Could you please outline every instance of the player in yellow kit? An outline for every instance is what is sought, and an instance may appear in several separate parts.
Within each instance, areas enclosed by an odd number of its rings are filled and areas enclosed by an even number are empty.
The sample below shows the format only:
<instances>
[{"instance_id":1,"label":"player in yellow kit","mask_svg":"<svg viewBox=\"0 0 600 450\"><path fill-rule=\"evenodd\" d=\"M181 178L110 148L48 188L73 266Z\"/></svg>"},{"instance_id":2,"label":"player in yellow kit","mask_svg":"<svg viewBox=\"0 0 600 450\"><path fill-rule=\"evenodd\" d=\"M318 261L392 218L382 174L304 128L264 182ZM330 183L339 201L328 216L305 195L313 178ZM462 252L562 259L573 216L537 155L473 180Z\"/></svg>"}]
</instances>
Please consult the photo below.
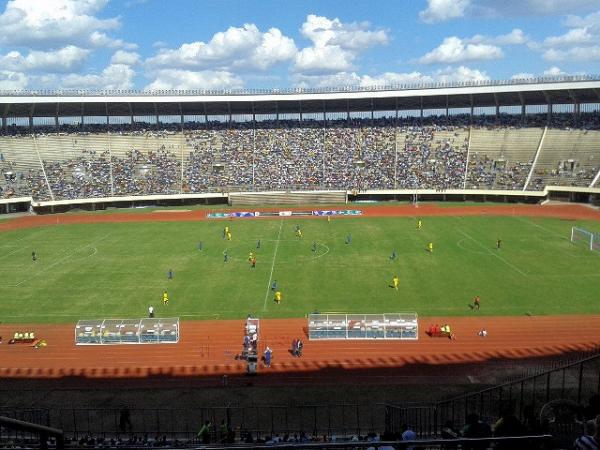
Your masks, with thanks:
<instances>
[{"instance_id":1,"label":"player in yellow kit","mask_svg":"<svg viewBox=\"0 0 600 450\"><path fill-rule=\"evenodd\" d=\"M428 252L433 253L433 243L431 242L430 241L427 245L427 251L430 251Z\"/></svg>"},{"instance_id":2,"label":"player in yellow kit","mask_svg":"<svg viewBox=\"0 0 600 450\"><path fill-rule=\"evenodd\" d=\"M233 240L232 239L232 235L231 232L227 232L226 234L228 242L229 241Z\"/></svg>"},{"instance_id":3,"label":"player in yellow kit","mask_svg":"<svg viewBox=\"0 0 600 450\"><path fill-rule=\"evenodd\" d=\"M282 299L282 293L280 291L276 291L275 293L274 300L277 304L281 304L280 303Z\"/></svg>"},{"instance_id":4,"label":"player in yellow kit","mask_svg":"<svg viewBox=\"0 0 600 450\"><path fill-rule=\"evenodd\" d=\"M422 227L422 221L419 219L417 222L417 228L419 231Z\"/></svg>"},{"instance_id":5,"label":"player in yellow kit","mask_svg":"<svg viewBox=\"0 0 600 450\"><path fill-rule=\"evenodd\" d=\"M398 290L399 283L399 279L397 275L394 275L392 282L393 286L395 290Z\"/></svg>"},{"instance_id":6,"label":"player in yellow kit","mask_svg":"<svg viewBox=\"0 0 600 450\"><path fill-rule=\"evenodd\" d=\"M167 291L165 290L163 293L163 305L165 305L165 306L169 304L169 300Z\"/></svg>"}]
</instances>

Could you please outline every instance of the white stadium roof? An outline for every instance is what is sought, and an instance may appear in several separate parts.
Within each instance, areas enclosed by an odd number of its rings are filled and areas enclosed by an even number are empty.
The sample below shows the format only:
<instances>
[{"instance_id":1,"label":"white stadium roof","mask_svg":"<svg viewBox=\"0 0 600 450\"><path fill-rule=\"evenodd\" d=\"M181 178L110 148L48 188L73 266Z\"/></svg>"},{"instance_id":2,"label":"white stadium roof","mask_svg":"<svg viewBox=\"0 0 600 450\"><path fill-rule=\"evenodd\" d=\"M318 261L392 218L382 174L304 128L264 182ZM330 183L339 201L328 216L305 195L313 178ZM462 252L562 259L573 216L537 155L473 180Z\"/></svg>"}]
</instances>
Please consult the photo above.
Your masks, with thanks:
<instances>
[{"instance_id":1,"label":"white stadium roof","mask_svg":"<svg viewBox=\"0 0 600 450\"><path fill-rule=\"evenodd\" d=\"M0 91L0 117L113 116L198 115L309 113L360 111L382 111L506 106L525 105L588 103L600 103L600 76L559 77L521 80L467 82L361 88L357 87L345 87L326 89L248 90L190 91Z\"/></svg>"}]
</instances>

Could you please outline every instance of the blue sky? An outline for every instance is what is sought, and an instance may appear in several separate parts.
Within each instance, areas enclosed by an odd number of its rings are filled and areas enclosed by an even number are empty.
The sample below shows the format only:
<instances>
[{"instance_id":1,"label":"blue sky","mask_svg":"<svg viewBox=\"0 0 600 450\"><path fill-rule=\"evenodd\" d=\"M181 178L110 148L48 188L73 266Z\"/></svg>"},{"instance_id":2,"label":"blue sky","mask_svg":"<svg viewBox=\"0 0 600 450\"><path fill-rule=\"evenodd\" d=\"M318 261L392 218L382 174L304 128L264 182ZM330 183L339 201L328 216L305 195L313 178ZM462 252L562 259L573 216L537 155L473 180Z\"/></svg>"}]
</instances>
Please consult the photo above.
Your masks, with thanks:
<instances>
[{"instance_id":1,"label":"blue sky","mask_svg":"<svg viewBox=\"0 0 600 450\"><path fill-rule=\"evenodd\" d=\"M314 86L383 85L425 82L501 79L550 75L600 73L600 0L302 0L215 0L210 2L199 0L1 0L0 5L0 89L80 88L117 89L202 89Z\"/></svg>"}]
</instances>

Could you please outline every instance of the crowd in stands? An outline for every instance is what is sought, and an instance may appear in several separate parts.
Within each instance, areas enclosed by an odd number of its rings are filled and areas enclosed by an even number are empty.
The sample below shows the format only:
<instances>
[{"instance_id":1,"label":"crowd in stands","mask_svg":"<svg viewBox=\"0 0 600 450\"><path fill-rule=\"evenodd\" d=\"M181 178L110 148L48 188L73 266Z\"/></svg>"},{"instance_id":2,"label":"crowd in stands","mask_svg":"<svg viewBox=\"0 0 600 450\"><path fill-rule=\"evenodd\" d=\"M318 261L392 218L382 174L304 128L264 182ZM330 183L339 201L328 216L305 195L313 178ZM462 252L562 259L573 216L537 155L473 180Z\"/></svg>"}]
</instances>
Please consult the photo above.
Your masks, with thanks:
<instances>
[{"instance_id":1,"label":"crowd in stands","mask_svg":"<svg viewBox=\"0 0 600 450\"><path fill-rule=\"evenodd\" d=\"M8 127L0 138L0 197L33 196L36 200L90 198L133 195L213 192L236 190L286 190L337 189L361 191L371 189L462 189L466 182L467 188L522 190L534 161L504 161L480 151L468 158L470 130L522 127L521 116L501 114L499 121L495 116L430 116L424 117L326 120L288 120L238 123L202 123L168 124L86 125L84 131L72 125L36 127L33 137L72 136L100 136L96 144L81 148L78 155L48 160L38 155L28 159L28 166L3 153L3 139L14 139L11 143L18 149L18 140L32 138L27 127ZM549 178L559 180L567 172L573 185L588 186L597 171L595 165L579 169L577 160L572 168L561 167L558 160L554 171L533 175L529 189L542 190ZM600 113L584 113L576 123L573 114L554 114L551 126L567 130L573 127L588 130L600 129ZM130 136L133 144L126 154L116 154L110 150L110 138L114 136ZM547 114L527 115L526 127L540 127L547 125ZM158 137L177 136L181 141L180 149L166 147Z\"/></svg>"}]
</instances>

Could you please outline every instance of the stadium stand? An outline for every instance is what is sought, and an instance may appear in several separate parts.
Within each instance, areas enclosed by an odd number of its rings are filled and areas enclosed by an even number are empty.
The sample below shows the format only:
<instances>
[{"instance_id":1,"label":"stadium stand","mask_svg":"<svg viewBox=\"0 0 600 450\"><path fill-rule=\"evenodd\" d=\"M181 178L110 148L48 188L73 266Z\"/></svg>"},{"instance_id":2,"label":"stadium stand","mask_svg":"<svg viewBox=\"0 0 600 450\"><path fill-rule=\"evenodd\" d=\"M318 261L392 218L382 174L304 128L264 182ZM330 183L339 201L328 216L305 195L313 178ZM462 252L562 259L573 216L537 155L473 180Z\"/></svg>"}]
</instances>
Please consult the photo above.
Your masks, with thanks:
<instances>
[{"instance_id":1,"label":"stadium stand","mask_svg":"<svg viewBox=\"0 0 600 450\"><path fill-rule=\"evenodd\" d=\"M492 129L473 128L471 132L468 173L465 187L472 189L495 189L518 190L523 189L528 175L531 169L543 132L540 128L530 128L514 129L507 127Z\"/></svg>"},{"instance_id":2,"label":"stadium stand","mask_svg":"<svg viewBox=\"0 0 600 450\"><path fill-rule=\"evenodd\" d=\"M557 129L549 129L546 134L540 156L534 170L535 188L540 189L546 185L571 186L589 186L600 168L600 132L580 129L561 130Z\"/></svg>"}]
</instances>

